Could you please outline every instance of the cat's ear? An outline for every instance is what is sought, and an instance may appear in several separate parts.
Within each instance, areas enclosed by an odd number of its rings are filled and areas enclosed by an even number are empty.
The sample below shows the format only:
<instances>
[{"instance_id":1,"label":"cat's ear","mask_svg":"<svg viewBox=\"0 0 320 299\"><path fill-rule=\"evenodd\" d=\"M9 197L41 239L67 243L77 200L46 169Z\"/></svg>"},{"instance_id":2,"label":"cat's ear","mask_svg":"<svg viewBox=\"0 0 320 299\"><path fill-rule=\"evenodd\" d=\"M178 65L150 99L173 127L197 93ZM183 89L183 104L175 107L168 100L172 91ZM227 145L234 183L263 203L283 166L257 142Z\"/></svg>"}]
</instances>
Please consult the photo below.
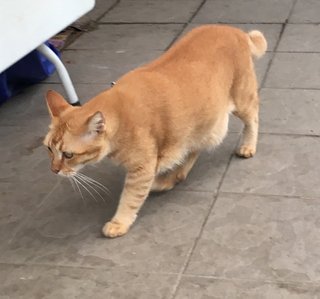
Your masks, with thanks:
<instances>
[{"instance_id":1,"label":"cat's ear","mask_svg":"<svg viewBox=\"0 0 320 299\"><path fill-rule=\"evenodd\" d=\"M70 104L64 99L62 95L59 94L59 93L52 90L48 90L46 96L46 100L49 112L49 113L53 119L53 117L58 117L61 113L69 107L70 107Z\"/></svg>"},{"instance_id":2,"label":"cat's ear","mask_svg":"<svg viewBox=\"0 0 320 299\"><path fill-rule=\"evenodd\" d=\"M105 119L103 114L99 111L97 111L97 112L90 116L87 121L88 131L88 132L93 133L101 133L105 131Z\"/></svg>"}]
</instances>

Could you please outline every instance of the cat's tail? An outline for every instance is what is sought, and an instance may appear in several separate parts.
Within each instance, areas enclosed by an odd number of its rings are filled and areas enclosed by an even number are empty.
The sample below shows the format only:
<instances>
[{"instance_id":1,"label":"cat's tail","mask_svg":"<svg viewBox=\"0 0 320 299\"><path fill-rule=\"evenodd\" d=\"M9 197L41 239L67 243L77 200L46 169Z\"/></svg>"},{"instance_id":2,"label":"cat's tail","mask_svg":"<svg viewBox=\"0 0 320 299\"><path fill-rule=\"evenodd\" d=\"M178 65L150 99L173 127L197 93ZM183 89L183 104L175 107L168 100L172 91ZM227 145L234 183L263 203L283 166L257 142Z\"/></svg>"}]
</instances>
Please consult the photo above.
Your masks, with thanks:
<instances>
[{"instance_id":1,"label":"cat's tail","mask_svg":"<svg viewBox=\"0 0 320 299\"><path fill-rule=\"evenodd\" d=\"M264 36L260 31L255 30L248 32L249 41L249 45L252 55L258 58L262 57L265 53L267 49L267 42Z\"/></svg>"}]
</instances>

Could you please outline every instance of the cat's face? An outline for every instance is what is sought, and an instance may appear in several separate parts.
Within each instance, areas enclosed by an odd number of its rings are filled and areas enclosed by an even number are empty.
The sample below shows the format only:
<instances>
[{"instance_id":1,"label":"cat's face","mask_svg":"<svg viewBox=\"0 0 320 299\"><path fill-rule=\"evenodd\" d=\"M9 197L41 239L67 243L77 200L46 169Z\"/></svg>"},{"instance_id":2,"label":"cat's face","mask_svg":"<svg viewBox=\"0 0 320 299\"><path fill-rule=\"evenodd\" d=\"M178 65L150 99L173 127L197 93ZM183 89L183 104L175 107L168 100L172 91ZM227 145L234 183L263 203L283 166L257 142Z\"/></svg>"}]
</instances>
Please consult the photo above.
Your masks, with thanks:
<instances>
[{"instance_id":1,"label":"cat's face","mask_svg":"<svg viewBox=\"0 0 320 299\"><path fill-rule=\"evenodd\" d=\"M87 164L94 163L102 159L105 154L107 146L104 138L105 130L105 121L102 112L96 112L89 115L82 111L81 107L73 107L66 102L61 95L53 91L48 91L47 96L47 101L49 112L51 116L51 122L50 129L44 140L44 145L47 147L49 156L51 160L51 170L55 173L64 176L71 176Z\"/></svg>"}]
</instances>

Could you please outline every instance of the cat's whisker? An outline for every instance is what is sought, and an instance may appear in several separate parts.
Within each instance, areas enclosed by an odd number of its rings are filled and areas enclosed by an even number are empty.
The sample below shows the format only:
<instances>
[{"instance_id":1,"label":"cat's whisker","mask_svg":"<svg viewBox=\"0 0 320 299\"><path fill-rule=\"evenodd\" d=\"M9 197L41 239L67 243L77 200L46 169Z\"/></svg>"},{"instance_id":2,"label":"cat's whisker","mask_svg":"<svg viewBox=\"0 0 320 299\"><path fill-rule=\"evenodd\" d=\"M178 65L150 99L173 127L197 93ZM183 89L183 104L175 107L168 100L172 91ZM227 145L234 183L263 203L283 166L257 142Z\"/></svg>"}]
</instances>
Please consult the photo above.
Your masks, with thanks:
<instances>
[{"instance_id":1,"label":"cat's whisker","mask_svg":"<svg viewBox=\"0 0 320 299\"><path fill-rule=\"evenodd\" d=\"M93 184L102 191L106 193L107 195L111 196L111 191L105 186L99 182L90 177L87 176L81 173L79 173L75 174L79 177L79 176Z\"/></svg>"},{"instance_id":2,"label":"cat's whisker","mask_svg":"<svg viewBox=\"0 0 320 299\"><path fill-rule=\"evenodd\" d=\"M103 188L107 191L109 191L108 188L98 181L97 181L94 179L82 173L78 173L75 175L83 177L93 182L94 182Z\"/></svg>"},{"instance_id":3,"label":"cat's whisker","mask_svg":"<svg viewBox=\"0 0 320 299\"><path fill-rule=\"evenodd\" d=\"M69 178L71 179L71 180L77 188L81 196L82 200L85 206L85 203L86 205L84 197L80 188L77 182L74 177Z\"/></svg>"},{"instance_id":4,"label":"cat's whisker","mask_svg":"<svg viewBox=\"0 0 320 299\"><path fill-rule=\"evenodd\" d=\"M79 176L77 177L79 181L80 179L84 185L85 184L89 189L90 187L92 191L93 190L105 203L105 200L103 196L94 188L94 185L90 185L92 184L88 181L87 181L83 178Z\"/></svg>"},{"instance_id":5,"label":"cat's whisker","mask_svg":"<svg viewBox=\"0 0 320 299\"><path fill-rule=\"evenodd\" d=\"M74 191L76 192L75 185L74 181L73 181L72 177L68 177L69 180L71 184Z\"/></svg>"},{"instance_id":6,"label":"cat's whisker","mask_svg":"<svg viewBox=\"0 0 320 299\"><path fill-rule=\"evenodd\" d=\"M96 198L92 193L84 184L81 180L80 182L80 178L75 176L73 176L73 177L77 183L81 186L90 194L93 199L97 202L97 199Z\"/></svg>"},{"instance_id":7,"label":"cat's whisker","mask_svg":"<svg viewBox=\"0 0 320 299\"><path fill-rule=\"evenodd\" d=\"M104 202L106 202L105 199L106 198L102 195L105 194L106 196L111 197L108 195L110 194L105 191L107 190L105 190L98 185L97 185L93 182L84 177L81 177L82 180L86 182L87 185L95 191ZM103 193L103 194L99 194L101 193L98 191L102 191ZM80 177L77 178L80 179Z\"/></svg>"}]
</instances>

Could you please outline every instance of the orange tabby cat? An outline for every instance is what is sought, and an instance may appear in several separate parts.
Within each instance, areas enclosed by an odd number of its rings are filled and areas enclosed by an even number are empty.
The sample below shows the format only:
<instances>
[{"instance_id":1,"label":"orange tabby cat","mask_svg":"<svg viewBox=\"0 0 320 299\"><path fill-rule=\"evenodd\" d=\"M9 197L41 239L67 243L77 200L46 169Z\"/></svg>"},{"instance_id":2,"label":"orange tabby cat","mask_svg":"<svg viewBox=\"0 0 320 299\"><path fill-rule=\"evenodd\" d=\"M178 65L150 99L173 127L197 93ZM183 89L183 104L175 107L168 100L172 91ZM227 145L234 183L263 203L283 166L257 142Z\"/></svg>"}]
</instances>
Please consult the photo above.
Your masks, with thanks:
<instances>
[{"instance_id":1,"label":"orange tabby cat","mask_svg":"<svg viewBox=\"0 0 320 299\"><path fill-rule=\"evenodd\" d=\"M118 80L115 86L98 95L81 107L73 107L66 102L61 95L53 91L47 92L47 102L52 121L49 132L44 141L49 150L52 172L66 176L72 176L86 164L97 162L106 157L116 161L125 166L127 173L124 187L116 214L103 228L104 235L110 237L121 236L128 231L150 191L168 190L187 177L201 150L215 147L221 143L227 133L229 113L237 115L244 122L243 141L237 152L242 157L252 157L256 151L258 127L258 102L257 85L252 56L260 57L266 52L267 43L262 33L254 30L248 34L238 29L226 26L207 25L196 28L178 42L159 58L128 73Z\"/></svg>"}]
</instances>

